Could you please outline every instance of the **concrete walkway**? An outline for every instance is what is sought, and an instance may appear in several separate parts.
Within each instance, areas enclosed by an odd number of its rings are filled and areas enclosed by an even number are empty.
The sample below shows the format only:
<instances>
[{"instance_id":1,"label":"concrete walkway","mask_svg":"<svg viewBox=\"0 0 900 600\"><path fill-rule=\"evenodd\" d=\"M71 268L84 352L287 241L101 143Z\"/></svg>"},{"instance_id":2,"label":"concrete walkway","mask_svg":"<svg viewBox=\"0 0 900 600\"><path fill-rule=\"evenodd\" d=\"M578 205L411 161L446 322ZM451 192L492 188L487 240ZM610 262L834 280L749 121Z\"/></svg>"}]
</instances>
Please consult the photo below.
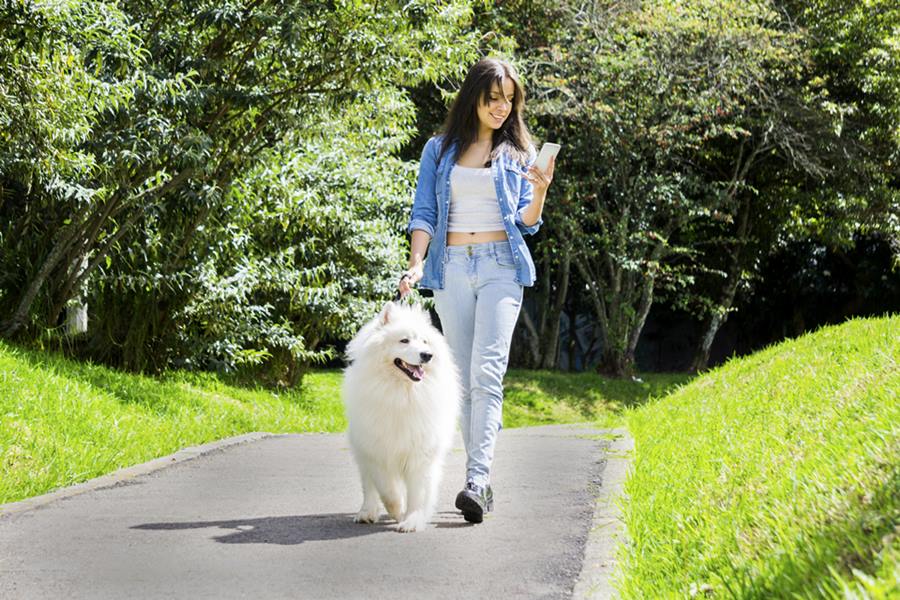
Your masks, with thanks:
<instances>
[{"instance_id":1,"label":"concrete walkway","mask_svg":"<svg viewBox=\"0 0 900 600\"><path fill-rule=\"evenodd\" d=\"M628 439L621 434L578 426L551 426L501 431L494 468L495 509L480 526L467 524L453 507L453 498L463 482L465 456L460 439L448 459L438 510L428 531L400 535L385 518L375 526L351 522L362 498L357 473L344 435L256 435L190 450L46 497L0 507L0 598L388 598L539 598L608 597L615 537L621 534L613 498L624 477Z\"/></svg>"}]
</instances>

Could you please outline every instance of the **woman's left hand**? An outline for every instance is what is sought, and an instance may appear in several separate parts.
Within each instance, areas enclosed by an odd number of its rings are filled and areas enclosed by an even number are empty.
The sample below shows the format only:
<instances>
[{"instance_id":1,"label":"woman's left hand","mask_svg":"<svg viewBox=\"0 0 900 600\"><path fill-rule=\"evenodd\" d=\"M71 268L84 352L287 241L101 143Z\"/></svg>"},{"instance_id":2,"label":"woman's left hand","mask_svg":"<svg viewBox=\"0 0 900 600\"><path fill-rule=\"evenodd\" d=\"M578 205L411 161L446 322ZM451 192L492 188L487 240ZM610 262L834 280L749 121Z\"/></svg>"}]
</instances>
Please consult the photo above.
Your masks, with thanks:
<instances>
[{"instance_id":1,"label":"woman's left hand","mask_svg":"<svg viewBox=\"0 0 900 600\"><path fill-rule=\"evenodd\" d=\"M546 172L540 170L537 166L532 165L527 172L524 177L534 186L534 196L544 197L551 182L552 182L555 164L555 157L552 157L550 161Z\"/></svg>"}]
</instances>

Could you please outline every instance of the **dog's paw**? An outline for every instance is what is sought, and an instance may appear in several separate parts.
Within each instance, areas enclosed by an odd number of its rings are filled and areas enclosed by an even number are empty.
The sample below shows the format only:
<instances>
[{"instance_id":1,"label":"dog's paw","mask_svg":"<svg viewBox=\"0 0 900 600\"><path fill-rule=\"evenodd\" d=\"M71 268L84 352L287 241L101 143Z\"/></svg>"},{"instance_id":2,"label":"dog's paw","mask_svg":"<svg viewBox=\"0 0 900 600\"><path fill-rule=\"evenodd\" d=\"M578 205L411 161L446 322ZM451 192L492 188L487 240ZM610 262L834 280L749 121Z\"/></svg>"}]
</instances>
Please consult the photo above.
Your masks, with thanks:
<instances>
[{"instance_id":1,"label":"dog's paw","mask_svg":"<svg viewBox=\"0 0 900 600\"><path fill-rule=\"evenodd\" d=\"M403 515L404 511L403 502L398 500L396 501L388 500L384 502L388 515L398 523L403 520Z\"/></svg>"},{"instance_id":2,"label":"dog's paw","mask_svg":"<svg viewBox=\"0 0 900 600\"><path fill-rule=\"evenodd\" d=\"M373 523L377 522L380 516L380 511L376 509L374 510L360 510L354 518L354 523Z\"/></svg>"},{"instance_id":3,"label":"dog's paw","mask_svg":"<svg viewBox=\"0 0 900 600\"><path fill-rule=\"evenodd\" d=\"M413 532L425 530L427 524L427 520L424 514L418 511L417 511L410 514L402 521L397 525L397 530L401 532Z\"/></svg>"}]
</instances>

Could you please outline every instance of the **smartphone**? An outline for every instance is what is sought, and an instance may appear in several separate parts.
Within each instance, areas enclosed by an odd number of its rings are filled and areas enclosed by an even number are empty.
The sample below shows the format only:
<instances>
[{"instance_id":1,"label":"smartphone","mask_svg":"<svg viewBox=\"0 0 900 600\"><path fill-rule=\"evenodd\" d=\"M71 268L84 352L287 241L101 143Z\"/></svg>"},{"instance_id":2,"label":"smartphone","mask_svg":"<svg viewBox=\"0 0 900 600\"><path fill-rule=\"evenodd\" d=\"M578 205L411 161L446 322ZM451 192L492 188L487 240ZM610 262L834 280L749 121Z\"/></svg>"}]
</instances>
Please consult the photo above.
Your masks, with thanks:
<instances>
[{"instance_id":1,"label":"smartphone","mask_svg":"<svg viewBox=\"0 0 900 600\"><path fill-rule=\"evenodd\" d=\"M542 145L540 152L536 161L535 166L545 173L548 169L551 158L556 156L561 148L560 144L547 142Z\"/></svg>"}]
</instances>

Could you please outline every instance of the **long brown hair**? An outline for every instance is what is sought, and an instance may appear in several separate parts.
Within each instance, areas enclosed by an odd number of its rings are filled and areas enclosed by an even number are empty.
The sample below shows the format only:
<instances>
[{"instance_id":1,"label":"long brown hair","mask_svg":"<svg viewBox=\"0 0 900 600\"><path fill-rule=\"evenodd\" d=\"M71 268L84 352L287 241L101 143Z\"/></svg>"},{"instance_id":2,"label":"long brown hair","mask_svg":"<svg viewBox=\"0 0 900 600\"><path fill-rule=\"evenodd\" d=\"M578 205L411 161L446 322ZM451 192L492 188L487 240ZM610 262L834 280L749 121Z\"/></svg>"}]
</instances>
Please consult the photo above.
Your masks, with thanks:
<instances>
[{"instance_id":1,"label":"long brown hair","mask_svg":"<svg viewBox=\"0 0 900 600\"><path fill-rule=\"evenodd\" d=\"M532 151L531 137L523 119L524 99L524 91L515 68L507 62L496 58L483 58L470 68L456 98L451 106L441 132L444 136L440 157L446 152L454 141L459 142L458 155L462 155L477 139L479 124L477 112L478 104L488 104L493 84L499 84L502 91L503 80L508 79L513 82L514 90L512 106L508 116L501 127L493 131L491 159L495 159L500 153L505 151L514 159L523 164L527 161Z\"/></svg>"}]
</instances>

